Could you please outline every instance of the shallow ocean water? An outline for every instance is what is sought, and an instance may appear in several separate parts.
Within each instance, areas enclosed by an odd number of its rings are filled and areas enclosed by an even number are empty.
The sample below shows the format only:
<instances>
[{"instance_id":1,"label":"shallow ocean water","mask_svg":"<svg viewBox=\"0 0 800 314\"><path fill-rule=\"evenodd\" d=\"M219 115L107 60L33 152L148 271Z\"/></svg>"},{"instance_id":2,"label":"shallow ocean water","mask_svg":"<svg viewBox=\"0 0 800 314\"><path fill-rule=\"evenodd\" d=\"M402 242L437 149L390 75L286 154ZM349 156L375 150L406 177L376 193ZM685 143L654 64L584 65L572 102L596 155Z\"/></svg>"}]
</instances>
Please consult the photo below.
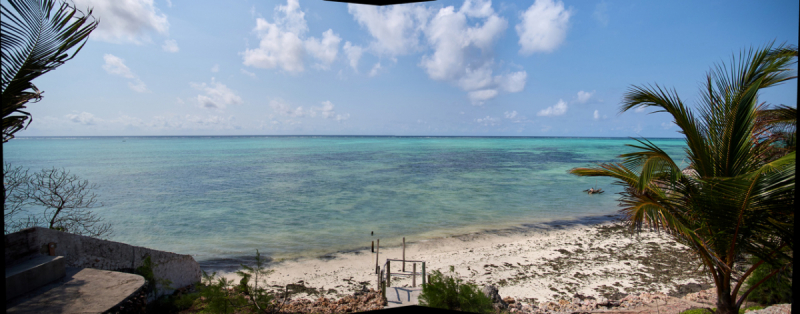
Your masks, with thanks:
<instances>
[{"instance_id":1,"label":"shallow ocean water","mask_svg":"<svg viewBox=\"0 0 800 314\"><path fill-rule=\"evenodd\" d=\"M567 173L568 169L616 161L619 154L633 150L623 145L636 142L628 138L506 138L463 137L122 137L16 138L3 146L4 162L36 170L61 166L99 186L96 191L103 206L94 210L115 228L111 240L194 256L205 268L228 267L253 258L256 250L273 259L323 255L338 251L368 248L372 240L381 238L381 245L399 245L402 236L411 241L554 220L566 220L586 216L611 214L618 210L616 193L622 190L611 179L577 177ZM654 139L655 143L681 163L685 144L683 139ZM593 186L603 188L607 193L589 196L581 191Z\"/></svg>"}]
</instances>

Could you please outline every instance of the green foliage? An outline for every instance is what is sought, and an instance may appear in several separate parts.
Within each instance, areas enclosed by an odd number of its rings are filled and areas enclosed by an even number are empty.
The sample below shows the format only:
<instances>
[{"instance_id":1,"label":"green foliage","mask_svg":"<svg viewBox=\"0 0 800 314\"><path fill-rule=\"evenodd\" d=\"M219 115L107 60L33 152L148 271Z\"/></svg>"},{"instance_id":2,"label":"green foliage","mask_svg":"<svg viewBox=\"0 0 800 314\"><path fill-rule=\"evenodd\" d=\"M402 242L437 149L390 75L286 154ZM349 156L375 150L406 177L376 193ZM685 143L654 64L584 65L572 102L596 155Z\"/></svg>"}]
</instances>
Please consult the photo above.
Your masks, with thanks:
<instances>
[{"instance_id":1,"label":"green foliage","mask_svg":"<svg viewBox=\"0 0 800 314\"><path fill-rule=\"evenodd\" d=\"M200 297L200 293L198 292L186 294L166 296L159 299L154 302L148 304L147 313L176 313L190 309Z\"/></svg>"},{"instance_id":2,"label":"green foliage","mask_svg":"<svg viewBox=\"0 0 800 314\"><path fill-rule=\"evenodd\" d=\"M212 313L233 313L235 309L243 307L248 303L242 295L231 292L228 288L232 285L232 281L227 280L224 278L216 278L215 282L216 271L210 275L203 270L202 278L203 284L198 287L200 291L200 295L205 298L206 305L206 310Z\"/></svg>"},{"instance_id":3,"label":"green foliage","mask_svg":"<svg viewBox=\"0 0 800 314\"><path fill-rule=\"evenodd\" d=\"M720 64L707 74L698 104L694 107L685 105L674 89L666 89L659 86L633 86L624 97L621 111L651 107L671 115L686 140L686 156L690 165L684 170L663 150L646 139L638 140L638 144L629 146L638 151L620 155L622 162L601 164L593 168L574 168L570 173L582 176L601 176L614 178L626 189L621 193L620 206L631 227L639 230L645 225L665 231L677 241L691 248L717 286L717 308L724 313L736 313L742 304L745 296L738 297L742 281L731 283L732 271L743 255L755 255L767 260L786 259L791 253L794 232L796 152L792 149L794 140L769 137L777 131L785 133L796 125L796 112L781 106L771 111L757 99L761 90L796 78L797 47L783 45L773 48L771 44L762 48L745 51L729 65Z\"/></svg>"},{"instance_id":4,"label":"green foliage","mask_svg":"<svg viewBox=\"0 0 800 314\"><path fill-rule=\"evenodd\" d=\"M767 263L764 263L754 270L745 282L748 288L753 286L776 270L779 270L775 275L767 279L760 285L755 288L747 297L748 300L764 304L792 303L792 269L788 268L780 272L782 266L776 267ZM755 264L760 260L752 257L751 262Z\"/></svg>"},{"instance_id":5,"label":"green foliage","mask_svg":"<svg viewBox=\"0 0 800 314\"><path fill-rule=\"evenodd\" d=\"M205 309L212 313L231 313L239 309L245 308L257 313L278 313L288 300L288 289L284 290L282 302L278 300L275 296L263 287L259 287L259 281L274 271L265 269L266 262L260 257L260 253L257 251L255 266L241 265L242 270L235 272L242 277L238 284L234 285L234 281L223 278L216 278L216 272L209 274L203 271L202 284L197 286L207 305Z\"/></svg>"},{"instance_id":6,"label":"green foliage","mask_svg":"<svg viewBox=\"0 0 800 314\"><path fill-rule=\"evenodd\" d=\"M419 296L419 304L430 307L469 312L485 313L489 313L493 311L492 302L490 298L484 295L476 285L462 283L462 280L457 278L453 275L445 275L438 271L433 271L430 276L428 282L423 287L422 293Z\"/></svg>"},{"instance_id":7,"label":"green foliage","mask_svg":"<svg viewBox=\"0 0 800 314\"><path fill-rule=\"evenodd\" d=\"M705 308L694 308L696 309L692 309L681 312L680 314L710 314L715 312L716 308L709 309ZM752 306L745 309L741 309L739 310L739 314L743 314L747 311L754 310L759 310L764 308L761 306Z\"/></svg>"},{"instance_id":8,"label":"green foliage","mask_svg":"<svg viewBox=\"0 0 800 314\"><path fill-rule=\"evenodd\" d=\"M168 289L172 289L171 284L171 280L167 279L160 278L156 278L153 269L155 265L152 261L149 255L144 258L142 265L135 269L135 273L141 275L146 281L146 288L149 294L154 297L158 297L158 288L159 284L162 288Z\"/></svg>"}]
</instances>

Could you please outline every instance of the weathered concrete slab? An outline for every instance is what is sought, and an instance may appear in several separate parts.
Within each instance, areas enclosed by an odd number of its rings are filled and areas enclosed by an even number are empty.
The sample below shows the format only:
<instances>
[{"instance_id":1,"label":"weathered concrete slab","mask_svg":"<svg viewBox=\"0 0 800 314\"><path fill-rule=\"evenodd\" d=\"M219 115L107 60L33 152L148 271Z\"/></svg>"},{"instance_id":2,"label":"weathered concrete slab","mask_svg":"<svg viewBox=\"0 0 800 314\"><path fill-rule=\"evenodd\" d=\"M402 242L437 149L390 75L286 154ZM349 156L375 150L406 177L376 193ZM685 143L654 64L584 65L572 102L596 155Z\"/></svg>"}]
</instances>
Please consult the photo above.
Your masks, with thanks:
<instances>
[{"instance_id":1,"label":"weathered concrete slab","mask_svg":"<svg viewBox=\"0 0 800 314\"><path fill-rule=\"evenodd\" d=\"M86 268L67 268L65 277L29 293L8 301L6 307L6 313L102 313L112 308L141 289L145 283L144 278L140 275Z\"/></svg>"},{"instance_id":2,"label":"weathered concrete slab","mask_svg":"<svg viewBox=\"0 0 800 314\"><path fill-rule=\"evenodd\" d=\"M150 256L153 264L154 276L159 279L166 279L171 281L170 287L178 289L200 281L201 277L201 268L191 255L179 254L130 245L123 243L93 238L40 227L34 227L4 236L5 240L5 260L8 265L25 256L35 254L48 255L49 251L48 243L55 243L54 254L58 256L64 256L66 267L89 268L106 270L131 272L142 265L145 257ZM159 291L162 295L173 292L159 285Z\"/></svg>"},{"instance_id":3,"label":"weathered concrete slab","mask_svg":"<svg viewBox=\"0 0 800 314\"><path fill-rule=\"evenodd\" d=\"M64 258L61 256L47 256L35 255L33 258L24 260L17 264L5 269L6 300L22 295L63 277L66 275L65 271Z\"/></svg>"},{"instance_id":4,"label":"weathered concrete slab","mask_svg":"<svg viewBox=\"0 0 800 314\"><path fill-rule=\"evenodd\" d=\"M418 305L418 298L422 290L421 287L414 288L406 287L387 287L386 293L386 297L388 304L383 308L390 308L414 305Z\"/></svg>"}]
</instances>

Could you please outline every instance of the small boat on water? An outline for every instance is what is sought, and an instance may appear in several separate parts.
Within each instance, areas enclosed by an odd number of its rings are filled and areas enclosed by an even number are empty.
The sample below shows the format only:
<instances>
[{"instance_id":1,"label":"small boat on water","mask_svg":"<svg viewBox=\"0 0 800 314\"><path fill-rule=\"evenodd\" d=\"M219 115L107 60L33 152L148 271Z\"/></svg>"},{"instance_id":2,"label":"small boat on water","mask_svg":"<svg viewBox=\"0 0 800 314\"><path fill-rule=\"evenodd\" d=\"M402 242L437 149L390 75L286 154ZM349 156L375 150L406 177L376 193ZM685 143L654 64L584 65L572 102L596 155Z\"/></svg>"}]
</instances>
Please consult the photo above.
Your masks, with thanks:
<instances>
[{"instance_id":1,"label":"small boat on water","mask_svg":"<svg viewBox=\"0 0 800 314\"><path fill-rule=\"evenodd\" d=\"M583 191L586 192L589 194L600 194L604 192L603 190L599 188L597 189L593 188L588 189Z\"/></svg>"}]
</instances>

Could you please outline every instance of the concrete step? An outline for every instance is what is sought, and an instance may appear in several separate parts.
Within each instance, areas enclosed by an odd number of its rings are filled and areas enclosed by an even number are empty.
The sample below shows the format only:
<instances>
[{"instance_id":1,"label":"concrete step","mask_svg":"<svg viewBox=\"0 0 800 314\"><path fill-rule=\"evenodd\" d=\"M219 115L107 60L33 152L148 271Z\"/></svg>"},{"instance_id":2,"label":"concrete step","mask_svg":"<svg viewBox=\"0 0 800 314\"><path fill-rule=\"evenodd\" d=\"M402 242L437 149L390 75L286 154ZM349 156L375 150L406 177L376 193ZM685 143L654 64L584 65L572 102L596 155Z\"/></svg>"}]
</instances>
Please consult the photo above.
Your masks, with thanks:
<instances>
[{"instance_id":1,"label":"concrete step","mask_svg":"<svg viewBox=\"0 0 800 314\"><path fill-rule=\"evenodd\" d=\"M384 308L391 308L407 306L414 305L418 305L418 298L422 290L421 287L414 288L408 287L386 287L386 294L387 304Z\"/></svg>"},{"instance_id":2,"label":"concrete step","mask_svg":"<svg viewBox=\"0 0 800 314\"><path fill-rule=\"evenodd\" d=\"M140 275L86 268L66 268L66 276L56 281L13 299L6 301L6 313L103 313L114 308L130 298L135 297L143 289L145 282L144 278Z\"/></svg>"},{"instance_id":3,"label":"concrete step","mask_svg":"<svg viewBox=\"0 0 800 314\"><path fill-rule=\"evenodd\" d=\"M28 258L15 265L5 269L6 289L6 300L8 300L36 289L65 276L65 259L61 256L50 256L36 255Z\"/></svg>"}]
</instances>

